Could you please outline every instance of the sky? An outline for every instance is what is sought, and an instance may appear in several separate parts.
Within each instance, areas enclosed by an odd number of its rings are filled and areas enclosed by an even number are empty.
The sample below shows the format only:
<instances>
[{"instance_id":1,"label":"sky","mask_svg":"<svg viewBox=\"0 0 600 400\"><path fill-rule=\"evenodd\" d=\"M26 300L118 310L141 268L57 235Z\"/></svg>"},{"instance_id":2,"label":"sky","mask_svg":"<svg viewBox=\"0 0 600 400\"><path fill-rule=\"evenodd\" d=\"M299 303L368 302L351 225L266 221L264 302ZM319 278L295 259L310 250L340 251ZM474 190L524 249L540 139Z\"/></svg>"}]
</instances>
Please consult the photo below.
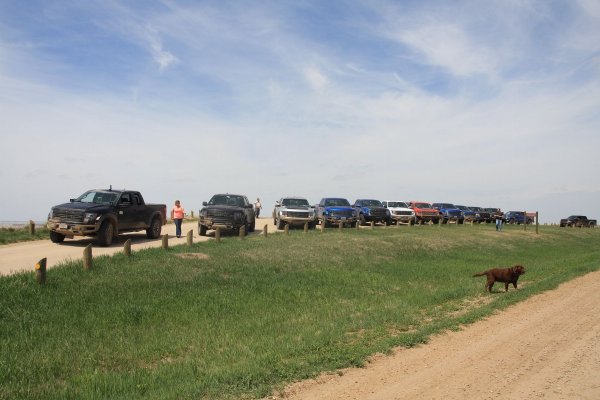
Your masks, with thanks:
<instances>
[{"instance_id":1,"label":"sky","mask_svg":"<svg viewBox=\"0 0 600 400\"><path fill-rule=\"evenodd\" d=\"M244 193L252 202L260 196L264 214L270 215L275 201L286 195L304 196L313 204L327 196L409 201L413 200L539 212L542 223L553 223L574 213L600 219L600 1L592 0L421 1L417 0L329 1L314 0L216 1L176 0L0 1L0 221L45 221L50 208L93 188L123 188L141 191L147 202L171 205L178 198L187 211L197 211L214 193Z\"/></svg>"}]
</instances>

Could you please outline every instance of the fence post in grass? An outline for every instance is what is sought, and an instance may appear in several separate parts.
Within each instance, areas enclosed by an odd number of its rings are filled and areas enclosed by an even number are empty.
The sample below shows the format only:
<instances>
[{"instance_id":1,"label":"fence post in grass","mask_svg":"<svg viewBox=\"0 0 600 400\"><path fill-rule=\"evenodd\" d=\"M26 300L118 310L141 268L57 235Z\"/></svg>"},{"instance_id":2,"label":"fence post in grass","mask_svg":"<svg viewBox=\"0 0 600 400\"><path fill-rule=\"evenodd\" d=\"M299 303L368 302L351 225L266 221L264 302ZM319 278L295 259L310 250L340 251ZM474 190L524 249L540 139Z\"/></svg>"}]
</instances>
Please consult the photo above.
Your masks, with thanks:
<instances>
[{"instance_id":1,"label":"fence post in grass","mask_svg":"<svg viewBox=\"0 0 600 400\"><path fill-rule=\"evenodd\" d=\"M268 234L268 226L266 223L263 228L263 236L266 238Z\"/></svg>"},{"instance_id":2,"label":"fence post in grass","mask_svg":"<svg viewBox=\"0 0 600 400\"><path fill-rule=\"evenodd\" d=\"M289 234L289 224L286 223L284 227L284 232L287 237Z\"/></svg>"},{"instance_id":3,"label":"fence post in grass","mask_svg":"<svg viewBox=\"0 0 600 400\"><path fill-rule=\"evenodd\" d=\"M192 246L193 242L193 230L189 230L186 236L186 243L188 246Z\"/></svg>"},{"instance_id":4,"label":"fence post in grass","mask_svg":"<svg viewBox=\"0 0 600 400\"><path fill-rule=\"evenodd\" d=\"M83 255L83 265L85 270L91 270L92 268L92 259L93 261L92 252L92 245L90 244L84 248Z\"/></svg>"},{"instance_id":5,"label":"fence post in grass","mask_svg":"<svg viewBox=\"0 0 600 400\"><path fill-rule=\"evenodd\" d=\"M528 230L527 229L527 212L525 211L523 211L524 217L524 224L523 222L524 227L524 231Z\"/></svg>"},{"instance_id":6,"label":"fence post in grass","mask_svg":"<svg viewBox=\"0 0 600 400\"><path fill-rule=\"evenodd\" d=\"M37 283L41 285L45 284L46 280L46 270L47 258L44 258L40 260L35 265L36 275L36 279Z\"/></svg>"},{"instance_id":7,"label":"fence post in grass","mask_svg":"<svg viewBox=\"0 0 600 400\"><path fill-rule=\"evenodd\" d=\"M537 210L536 213L535 217L536 223L536 234L539 234L539 213Z\"/></svg>"},{"instance_id":8,"label":"fence post in grass","mask_svg":"<svg viewBox=\"0 0 600 400\"><path fill-rule=\"evenodd\" d=\"M360 230L360 222L358 219L355 224L355 228L358 230Z\"/></svg>"},{"instance_id":9,"label":"fence post in grass","mask_svg":"<svg viewBox=\"0 0 600 400\"><path fill-rule=\"evenodd\" d=\"M191 213L191 217L193 220L194 216L194 212L192 209Z\"/></svg>"},{"instance_id":10,"label":"fence post in grass","mask_svg":"<svg viewBox=\"0 0 600 400\"><path fill-rule=\"evenodd\" d=\"M241 226L239 230L239 238L243 240L244 238L245 240L246 231L245 226Z\"/></svg>"},{"instance_id":11,"label":"fence post in grass","mask_svg":"<svg viewBox=\"0 0 600 400\"><path fill-rule=\"evenodd\" d=\"M131 257L131 239L127 239L124 244L124 252L125 256L130 257Z\"/></svg>"},{"instance_id":12,"label":"fence post in grass","mask_svg":"<svg viewBox=\"0 0 600 400\"><path fill-rule=\"evenodd\" d=\"M374 229L375 223L376 222L372 221L370 223L370 229Z\"/></svg>"},{"instance_id":13,"label":"fence post in grass","mask_svg":"<svg viewBox=\"0 0 600 400\"><path fill-rule=\"evenodd\" d=\"M29 222L29 233L31 236L35 235L35 222L31 220Z\"/></svg>"},{"instance_id":14,"label":"fence post in grass","mask_svg":"<svg viewBox=\"0 0 600 400\"><path fill-rule=\"evenodd\" d=\"M162 237L162 248L166 250L169 247L168 242L169 238L168 234L164 234Z\"/></svg>"},{"instance_id":15,"label":"fence post in grass","mask_svg":"<svg viewBox=\"0 0 600 400\"><path fill-rule=\"evenodd\" d=\"M307 233L308 231L308 222L305 222L304 227L304 233Z\"/></svg>"},{"instance_id":16,"label":"fence post in grass","mask_svg":"<svg viewBox=\"0 0 600 400\"><path fill-rule=\"evenodd\" d=\"M339 231L341 232L343 228L343 221L340 220L338 227Z\"/></svg>"},{"instance_id":17,"label":"fence post in grass","mask_svg":"<svg viewBox=\"0 0 600 400\"><path fill-rule=\"evenodd\" d=\"M220 242L221 240L221 231L220 227L217 227L215 231L215 238L217 242Z\"/></svg>"}]
</instances>

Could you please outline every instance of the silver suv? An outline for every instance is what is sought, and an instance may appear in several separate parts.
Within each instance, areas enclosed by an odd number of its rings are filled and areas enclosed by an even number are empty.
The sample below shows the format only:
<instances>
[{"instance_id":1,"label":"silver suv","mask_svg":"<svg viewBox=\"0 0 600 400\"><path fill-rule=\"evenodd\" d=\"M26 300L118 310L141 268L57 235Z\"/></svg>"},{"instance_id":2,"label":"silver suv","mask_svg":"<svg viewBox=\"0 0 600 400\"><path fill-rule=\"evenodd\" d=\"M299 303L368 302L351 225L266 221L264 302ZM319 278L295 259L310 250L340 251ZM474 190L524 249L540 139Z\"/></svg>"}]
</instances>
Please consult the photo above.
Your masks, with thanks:
<instances>
[{"instance_id":1,"label":"silver suv","mask_svg":"<svg viewBox=\"0 0 600 400\"><path fill-rule=\"evenodd\" d=\"M316 222L316 216L314 208L309 203L307 199L302 197L283 197L277 202L276 202L273 214L274 223L278 229L284 229L286 224L293 225L301 225L308 223L309 229L314 229Z\"/></svg>"}]
</instances>

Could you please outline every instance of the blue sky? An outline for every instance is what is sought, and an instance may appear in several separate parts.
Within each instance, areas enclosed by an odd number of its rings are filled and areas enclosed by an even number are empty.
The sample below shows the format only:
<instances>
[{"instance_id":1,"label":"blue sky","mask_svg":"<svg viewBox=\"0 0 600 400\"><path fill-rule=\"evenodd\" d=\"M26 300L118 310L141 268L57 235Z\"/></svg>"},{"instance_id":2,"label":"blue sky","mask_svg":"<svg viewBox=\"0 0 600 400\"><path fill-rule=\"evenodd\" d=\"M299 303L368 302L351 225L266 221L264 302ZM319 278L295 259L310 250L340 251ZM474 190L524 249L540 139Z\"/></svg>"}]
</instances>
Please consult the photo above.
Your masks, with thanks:
<instances>
[{"instance_id":1,"label":"blue sky","mask_svg":"<svg viewBox=\"0 0 600 400\"><path fill-rule=\"evenodd\" d=\"M573 213L600 218L600 158L600 2L592 0L564 1L231 1L0 1L0 221L44 220L51 207L91 188L114 187L141 190L147 201L171 204L178 198L188 210L196 210L215 192L243 193L252 199L260 197L268 215L278 197L289 194L306 196L312 204L325 196L432 201L522 210L539 210L542 222L554 222Z\"/></svg>"}]
</instances>

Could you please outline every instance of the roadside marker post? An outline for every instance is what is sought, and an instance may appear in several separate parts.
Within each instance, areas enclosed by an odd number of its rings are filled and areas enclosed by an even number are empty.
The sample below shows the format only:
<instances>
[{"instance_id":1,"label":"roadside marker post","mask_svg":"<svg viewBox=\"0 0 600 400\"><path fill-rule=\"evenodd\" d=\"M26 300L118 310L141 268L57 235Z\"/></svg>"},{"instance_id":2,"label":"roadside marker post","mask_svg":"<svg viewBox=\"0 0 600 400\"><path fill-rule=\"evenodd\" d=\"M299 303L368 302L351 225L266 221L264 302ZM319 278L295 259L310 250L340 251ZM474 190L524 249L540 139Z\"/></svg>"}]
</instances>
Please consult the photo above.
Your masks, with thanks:
<instances>
[{"instance_id":1,"label":"roadside marker post","mask_svg":"<svg viewBox=\"0 0 600 400\"><path fill-rule=\"evenodd\" d=\"M244 240L246 235L246 231L245 226L241 226L239 230L239 238L243 240Z\"/></svg>"},{"instance_id":2,"label":"roadside marker post","mask_svg":"<svg viewBox=\"0 0 600 400\"><path fill-rule=\"evenodd\" d=\"M220 227L217 227L215 231L215 238L217 242L220 242L221 240L221 231Z\"/></svg>"},{"instance_id":3,"label":"roadside marker post","mask_svg":"<svg viewBox=\"0 0 600 400\"><path fill-rule=\"evenodd\" d=\"M289 224L286 223L284 227L284 232L286 236L289 236Z\"/></svg>"},{"instance_id":4,"label":"roadside marker post","mask_svg":"<svg viewBox=\"0 0 600 400\"><path fill-rule=\"evenodd\" d=\"M92 247L91 243L84 248L83 255L83 265L85 270L91 270L93 265Z\"/></svg>"},{"instance_id":5,"label":"roadside marker post","mask_svg":"<svg viewBox=\"0 0 600 400\"><path fill-rule=\"evenodd\" d=\"M127 257L131 257L131 239L127 239L124 244L124 253Z\"/></svg>"},{"instance_id":6,"label":"roadside marker post","mask_svg":"<svg viewBox=\"0 0 600 400\"><path fill-rule=\"evenodd\" d=\"M167 250L169 246L168 242L169 238L169 236L168 234L164 234L162 237L162 248L166 250Z\"/></svg>"},{"instance_id":7,"label":"roadside marker post","mask_svg":"<svg viewBox=\"0 0 600 400\"><path fill-rule=\"evenodd\" d=\"M29 233L31 236L35 235L35 222L31 220L29 222Z\"/></svg>"},{"instance_id":8,"label":"roadside marker post","mask_svg":"<svg viewBox=\"0 0 600 400\"><path fill-rule=\"evenodd\" d=\"M263 236L266 238L268 234L268 226L266 223L263 228Z\"/></svg>"},{"instance_id":9,"label":"roadside marker post","mask_svg":"<svg viewBox=\"0 0 600 400\"><path fill-rule=\"evenodd\" d=\"M192 246L193 242L193 230L189 230L186 237L186 242L187 246Z\"/></svg>"},{"instance_id":10,"label":"roadside marker post","mask_svg":"<svg viewBox=\"0 0 600 400\"><path fill-rule=\"evenodd\" d=\"M46 270L47 258L44 258L40 260L35 264L36 276L36 280L38 284L42 285L46 283Z\"/></svg>"}]
</instances>

